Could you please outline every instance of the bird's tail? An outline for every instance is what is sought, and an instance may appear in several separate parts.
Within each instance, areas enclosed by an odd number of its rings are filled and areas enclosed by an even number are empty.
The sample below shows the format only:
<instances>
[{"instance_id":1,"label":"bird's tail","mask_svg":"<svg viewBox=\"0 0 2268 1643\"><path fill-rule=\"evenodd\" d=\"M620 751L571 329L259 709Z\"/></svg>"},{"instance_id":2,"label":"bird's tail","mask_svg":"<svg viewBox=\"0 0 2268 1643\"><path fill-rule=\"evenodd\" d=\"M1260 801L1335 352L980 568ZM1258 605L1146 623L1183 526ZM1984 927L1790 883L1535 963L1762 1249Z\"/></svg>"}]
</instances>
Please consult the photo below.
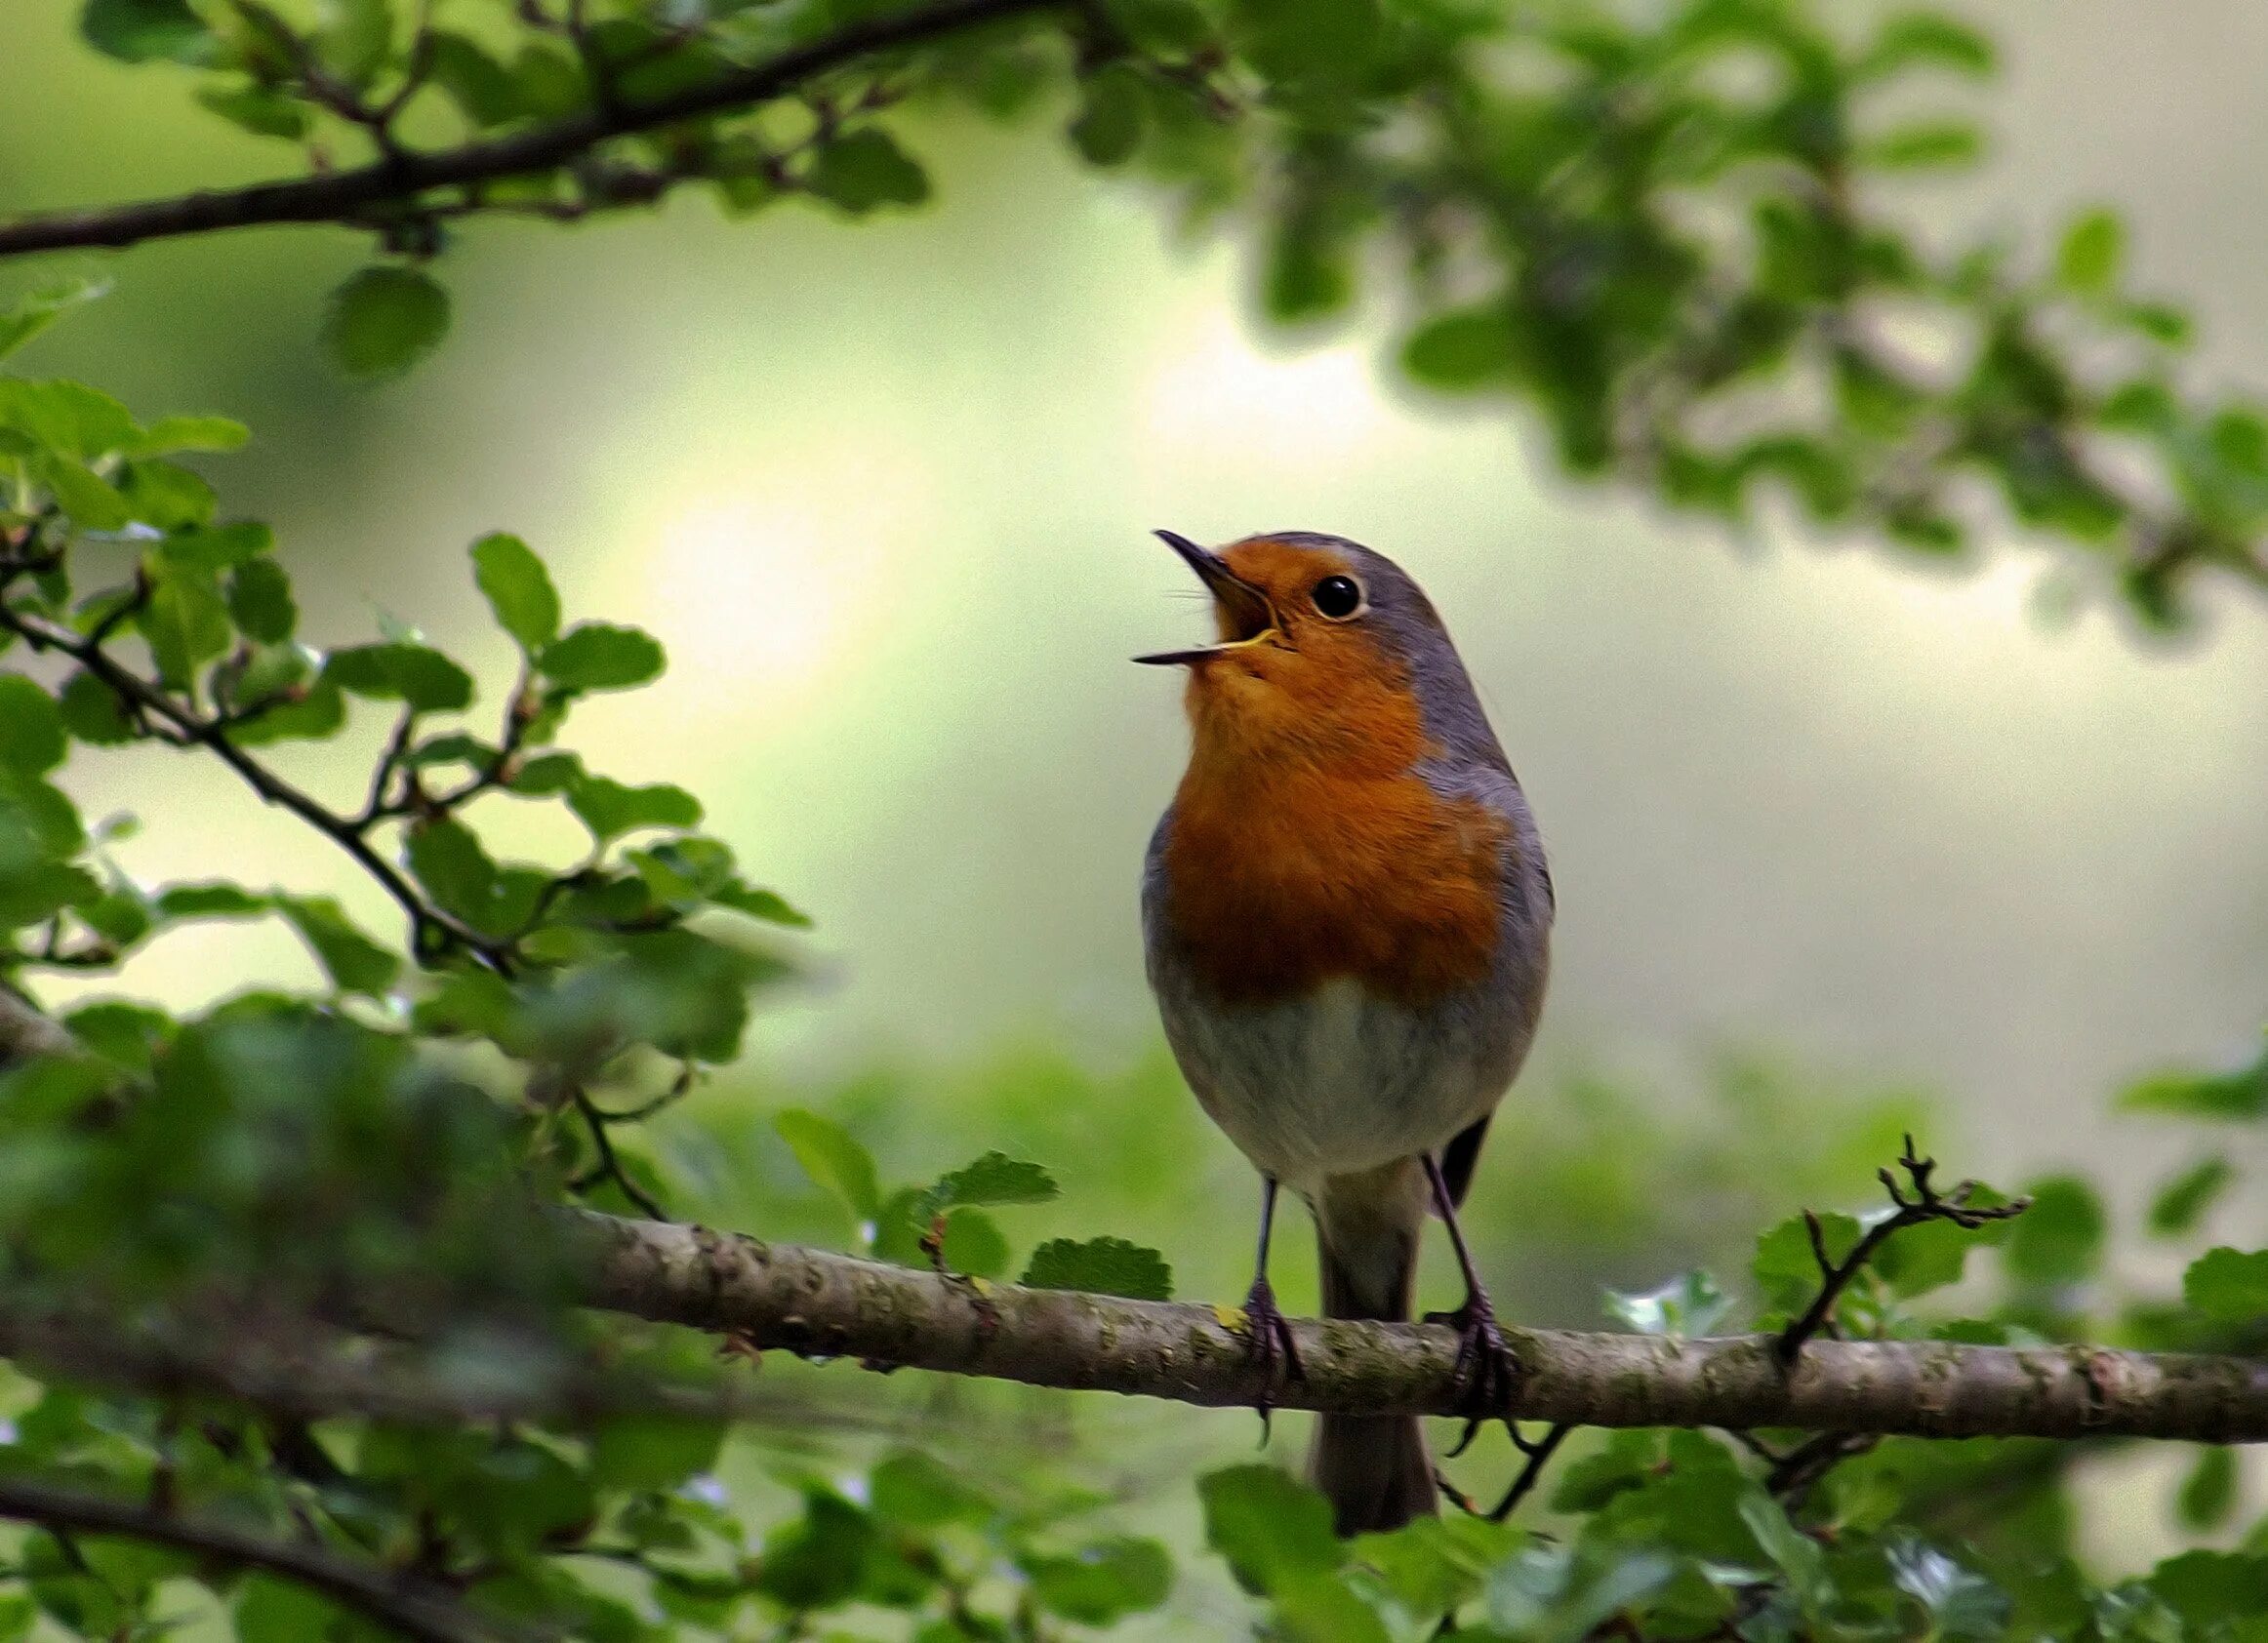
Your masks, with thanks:
<instances>
[{"instance_id":1,"label":"bird's tail","mask_svg":"<svg viewBox=\"0 0 2268 1643\"><path fill-rule=\"evenodd\" d=\"M1370 1175L1332 1180L1316 1203L1322 1312L1328 1318L1408 1321L1412 1304L1419 1242L1425 1212L1425 1181L1412 1160ZM1335 1531L1343 1537L1392 1529L1436 1510L1437 1493L1433 1462L1417 1417L1325 1414L1318 1418L1308 1461L1308 1477L1332 1503Z\"/></svg>"}]
</instances>

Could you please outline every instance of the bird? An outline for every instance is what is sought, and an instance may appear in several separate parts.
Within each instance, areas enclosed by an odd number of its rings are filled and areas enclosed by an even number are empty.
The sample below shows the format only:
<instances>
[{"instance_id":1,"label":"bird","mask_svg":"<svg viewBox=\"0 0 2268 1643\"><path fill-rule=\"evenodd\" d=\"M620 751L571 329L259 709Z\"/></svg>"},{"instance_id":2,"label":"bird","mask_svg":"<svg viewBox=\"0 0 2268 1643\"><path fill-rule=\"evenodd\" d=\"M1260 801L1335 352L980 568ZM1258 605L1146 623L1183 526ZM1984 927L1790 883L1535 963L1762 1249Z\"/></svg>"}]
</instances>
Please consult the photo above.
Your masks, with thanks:
<instances>
[{"instance_id":1,"label":"bird","mask_svg":"<svg viewBox=\"0 0 2268 1643\"><path fill-rule=\"evenodd\" d=\"M1196 1100L1262 1177L1256 1273L1244 1305L1246 1340L1277 1388L1303 1372L1269 1278L1269 1251L1279 1188L1305 1201L1316 1230L1323 1314L1333 1318L1407 1321L1428 1215L1444 1221L1467 1291L1458 1309L1431 1316L1459 1328L1458 1376L1474 1415L1500 1408L1517 1370L1457 1218L1493 1112L1524 1062L1542 1013L1556 898L1535 819L1445 626L1418 583L1384 555L1344 538L1309 532L1266 532L1212 550L1173 532L1156 531L1210 593L1216 640L1133 660L1187 669L1188 766L1149 843L1140 887L1146 968L1171 1050ZM1340 1536L1389 1529L1438 1509L1436 1468L1416 1417L1326 1413L1317 1419L1307 1476L1328 1499Z\"/></svg>"}]
</instances>

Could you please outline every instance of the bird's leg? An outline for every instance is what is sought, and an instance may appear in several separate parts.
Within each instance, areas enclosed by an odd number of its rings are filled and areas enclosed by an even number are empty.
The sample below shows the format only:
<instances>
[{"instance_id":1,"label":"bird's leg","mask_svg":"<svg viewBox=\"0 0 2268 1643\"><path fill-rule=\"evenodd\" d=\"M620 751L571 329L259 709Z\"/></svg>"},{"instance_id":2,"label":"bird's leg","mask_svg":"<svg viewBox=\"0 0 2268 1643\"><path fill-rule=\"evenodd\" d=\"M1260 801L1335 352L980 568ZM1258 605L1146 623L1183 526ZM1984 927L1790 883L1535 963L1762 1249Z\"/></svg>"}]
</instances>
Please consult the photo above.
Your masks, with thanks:
<instances>
[{"instance_id":1,"label":"bird's leg","mask_svg":"<svg viewBox=\"0 0 2268 1643\"><path fill-rule=\"evenodd\" d=\"M1466 1392L1468 1425L1450 1456L1460 1454L1486 1421L1500 1416L1519 1373L1518 1361L1501 1334L1484 1285L1479 1278L1459 1222L1455 1202L1437 1159L1431 1152L1421 1155L1438 1211L1445 1224L1467 1287L1466 1301L1453 1312L1427 1314L1426 1322L1452 1324L1461 1335L1455 1372Z\"/></svg>"},{"instance_id":2,"label":"bird's leg","mask_svg":"<svg viewBox=\"0 0 2268 1643\"><path fill-rule=\"evenodd\" d=\"M1263 1445L1268 1439L1274 1389L1281 1383L1305 1378L1289 1324L1279 1309L1268 1277L1269 1255L1278 1184L1273 1176L1264 1176L1264 1189L1256 1258L1256 1273L1244 1303L1250 1352L1268 1374L1265 1388L1256 1407L1263 1423Z\"/></svg>"}]
</instances>

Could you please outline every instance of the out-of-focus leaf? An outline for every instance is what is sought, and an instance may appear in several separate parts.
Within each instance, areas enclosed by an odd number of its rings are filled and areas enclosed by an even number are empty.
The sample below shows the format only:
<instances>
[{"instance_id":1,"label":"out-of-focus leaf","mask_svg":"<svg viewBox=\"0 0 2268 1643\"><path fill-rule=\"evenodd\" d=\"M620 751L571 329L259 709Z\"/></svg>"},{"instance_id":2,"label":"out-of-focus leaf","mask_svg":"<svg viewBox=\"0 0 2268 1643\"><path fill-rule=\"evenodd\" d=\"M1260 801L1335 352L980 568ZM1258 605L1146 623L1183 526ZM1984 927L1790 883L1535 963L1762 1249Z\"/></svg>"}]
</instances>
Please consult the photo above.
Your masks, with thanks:
<instances>
[{"instance_id":1,"label":"out-of-focus leaf","mask_svg":"<svg viewBox=\"0 0 2268 1643\"><path fill-rule=\"evenodd\" d=\"M1817 1293L1821 1277L1804 1220L1799 1216L1782 1221L1760 1237L1751 1270L1768 1305L1785 1311L1800 1312ZM1848 1255L1862 1233L1856 1219L1837 1211L1818 1216L1829 1259L1839 1262Z\"/></svg>"},{"instance_id":2,"label":"out-of-focus leaf","mask_svg":"<svg viewBox=\"0 0 2268 1643\"><path fill-rule=\"evenodd\" d=\"M516 536L499 533L482 538L470 549L475 568L476 580L499 623L517 642L526 655L533 657L557 636L561 614L559 598L540 558Z\"/></svg>"},{"instance_id":3,"label":"out-of-focus leaf","mask_svg":"<svg viewBox=\"0 0 2268 1643\"><path fill-rule=\"evenodd\" d=\"M638 628L587 621L578 625L545 647L537 661L543 674L570 691L609 691L637 687L660 675L667 662L661 644Z\"/></svg>"},{"instance_id":4,"label":"out-of-focus leaf","mask_svg":"<svg viewBox=\"0 0 2268 1643\"><path fill-rule=\"evenodd\" d=\"M1172 1291L1171 1268L1157 1251L1116 1237L1105 1236L1085 1240L1050 1239L1035 1248L1020 1282L1029 1287L1084 1292L1154 1301L1169 1301Z\"/></svg>"},{"instance_id":5,"label":"out-of-focus leaf","mask_svg":"<svg viewBox=\"0 0 2268 1643\"><path fill-rule=\"evenodd\" d=\"M1245 1464L1206 1474L1198 1483L1208 1545L1226 1559L1238 1582L1249 1591L1267 1594L1300 1578L1328 1573L1340 1567L1346 1556L1345 1546L1332 1535L1330 1506L1318 1493L1273 1465Z\"/></svg>"},{"instance_id":6,"label":"out-of-focus leaf","mask_svg":"<svg viewBox=\"0 0 2268 1643\"><path fill-rule=\"evenodd\" d=\"M2157 1112L2197 1119L2247 1121L2268 1116L2268 1054L2247 1065L2227 1072L2170 1071L2150 1077L2129 1088L2120 1100L2123 1109Z\"/></svg>"},{"instance_id":7,"label":"out-of-focus leaf","mask_svg":"<svg viewBox=\"0 0 2268 1643\"><path fill-rule=\"evenodd\" d=\"M2181 1522L2192 1531L2210 1531L2225 1522L2236 1506L2238 1481L2235 1450L2224 1445L2201 1448L2197 1461L2181 1484L2176 1500L2176 1511Z\"/></svg>"},{"instance_id":8,"label":"out-of-focus leaf","mask_svg":"<svg viewBox=\"0 0 2268 1643\"><path fill-rule=\"evenodd\" d=\"M193 529L173 534L158 544L156 551L168 561L192 571L214 573L243 564L271 551L275 541L268 526L250 522L238 522L223 526Z\"/></svg>"},{"instance_id":9,"label":"out-of-focus leaf","mask_svg":"<svg viewBox=\"0 0 2268 1643\"><path fill-rule=\"evenodd\" d=\"M132 740L135 731L115 692L95 676L83 671L74 672L66 682L60 698L60 708L66 728L75 739L92 745L120 745Z\"/></svg>"},{"instance_id":10,"label":"out-of-focus leaf","mask_svg":"<svg viewBox=\"0 0 2268 1643\"><path fill-rule=\"evenodd\" d=\"M110 289L110 282L86 277L59 282L34 290L0 310L0 359L6 358L73 308L105 296Z\"/></svg>"},{"instance_id":11,"label":"out-of-focus leaf","mask_svg":"<svg viewBox=\"0 0 2268 1643\"><path fill-rule=\"evenodd\" d=\"M2020 1280L2045 1286L2077 1283L2091 1275L2100 1262L2107 1227L2103 1209L2091 1186L2077 1177L2059 1176L2043 1180L2030 1186L2031 1209L2013 1222L2003 1252L2010 1274Z\"/></svg>"},{"instance_id":12,"label":"out-of-focus leaf","mask_svg":"<svg viewBox=\"0 0 2268 1643\"><path fill-rule=\"evenodd\" d=\"M925 172L887 133L869 127L840 136L821 148L802 180L808 191L853 215L864 215L885 205L913 206L926 201L931 190Z\"/></svg>"},{"instance_id":13,"label":"out-of-focus leaf","mask_svg":"<svg viewBox=\"0 0 2268 1643\"><path fill-rule=\"evenodd\" d=\"M1959 169L1973 164L1983 151L1982 134L1974 127L1962 122L1924 122L1902 127L1861 143L1857 154L1861 162L1884 170Z\"/></svg>"},{"instance_id":14,"label":"out-of-focus leaf","mask_svg":"<svg viewBox=\"0 0 2268 1643\"><path fill-rule=\"evenodd\" d=\"M590 1445L590 1476L600 1486L635 1491L667 1490L714 1465L724 1435L723 1423L664 1415L642 1415L613 1419L599 1428Z\"/></svg>"},{"instance_id":15,"label":"out-of-focus leaf","mask_svg":"<svg viewBox=\"0 0 2268 1643\"><path fill-rule=\"evenodd\" d=\"M0 674L0 763L29 776L40 776L61 764L67 751L66 729L62 710L56 700L27 676L14 673Z\"/></svg>"},{"instance_id":16,"label":"out-of-focus leaf","mask_svg":"<svg viewBox=\"0 0 2268 1643\"><path fill-rule=\"evenodd\" d=\"M1147 1612L1161 1605L1172 1588L1172 1561L1162 1544L1148 1539L1118 1538L1096 1542L1068 1556L1026 1557L1021 1566L1042 1610L1084 1625L1108 1626L1128 1614Z\"/></svg>"},{"instance_id":17,"label":"out-of-focus leaf","mask_svg":"<svg viewBox=\"0 0 2268 1643\"><path fill-rule=\"evenodd\" d=\"M98 50L126 62L168 60L191 63L202 62L215 45L210 30L184 0L89 0L81 16L82 33Z\"/></svg>"},{"instance_id":18,"label":"out-of-focus leaf","mask_svg":"<svg viewBox=\"0 0 2268 1643\"><path fill-rule=\"evenodd\" d=\"M568 805L601 843L631 831L653 828L689 828L699 825L703 813L699 801L683 788L666 782L634 787L602 777L585 776L567 789Z\"/></svg>"},{"instance_id":19,"label":"out-of-focus leaf","mask_svg":"<svg viewBox=\"0 0 2268 1643\"><path fill-rule=\"evenodd\" d=\"M391 263L364 267L334 291L325 323L324 340L333 361L349 380L375 381L403 373L432 350L448 333L452 310L446 290L423 271Z\"/></svg>"},{"instance_id":20,"label":"out-of-focus leaf","mask_svg":"<svg viewBox=\"0 0 2268 1643\"><path fill-rule=\"evenodd\" d=\"M870 1153L847 1131L825 1117L805 1109L791 1107L776 1115L773 1124L807 1176L839 1198L861 1223L874 1222L882 1207L876 1169Z\"/></svg>"},{"instance_id":21,"label":"out-of-focus leaf","mask_svg":"<svg viewBox=\"0 0 2268 1643\"><path fill-rule=\"evenodd\" d=\"M235 566L230 572L226 589L226 602L231 618L246 636L262 644L280 645L290 640L296 629L298 613L287 573L271 558L257 557Z\"/></svg>"},{"instance_id":22,"label":"out-of-focus leaf","mask_svg":"<svg viewBox=\"0 0 2268 1643\"><path fill-rule=\"evenodd\" d=\"M2268 1251L2244 1252L2222 1245L2207 1252L2187 1268L2183 1282L2184 1299L2193 1309L2216 1321L2238 1324L2253 1324L2268 1316Z\"/></svg>"},{"instance_id":23,"label":"out-of-focus leaf","mask_svg":"<svg viewBox=\"0 0 2268 1643\"><path fill-rule=\"evenodd\" d=\"M2225 1156L2217 1154L2203 1158L2166 1182L2152 1200L2148 1217L2150 1230L2161 1237L2178 1237L2191 1231L2237 1176L2234 1167Z\"/></svg>"},{"instance_id":24,"label":"out-of-focus leaf","mask_svg":"<svg viewBox=\"0 0 2268 1643\"><path fill-rule=\"evenodd\" d=\"M2116 285L2125 252L2125 230L2116 214L2098 209L2083 215L2069 226L2060 244L2056 263L2056 279L2067 290L2086 297L2103 297Z\"/></svg>"},{"instance_id":25,"label":"out-of-focus leaf","mask_svg":"<svg viewBox=\"0 0 2268 1643\"><path fill-rule=\"evenodd\" d=\"M325 676L348 692L367 698L399 701L419 712L463 710L472 702L474 691L471 676L451 659L426 645L395 640L330 652L325 664Z\"/></svg>"},{"instance_id":26,"label":"out-of-focus leaf","mask_svg":"<svg viewBox=\"0 0 2268 1643\"><path fill-rule=\"evenodd\" d=\"M1081 82L1082 105L1068 134L1083 157L1093 164L1106 167L1120 165L1131 156L1141 140L1148 95L1137 72L1122 64L1108 64L1089 75Z\"/></svg>"},{"instance_id":27,"label":"out-of-focus leaf","mask_svg":"<svg viewBox=\"0 0 2268 1643\"><path fill-rule=\"evenodd\" d=\"M381 997L393 983L400 971L400 959L357 929L335 900L323 897L281 897L275 902L279 911L294 926L340 991Z\"/></svg>"}]
</instances>

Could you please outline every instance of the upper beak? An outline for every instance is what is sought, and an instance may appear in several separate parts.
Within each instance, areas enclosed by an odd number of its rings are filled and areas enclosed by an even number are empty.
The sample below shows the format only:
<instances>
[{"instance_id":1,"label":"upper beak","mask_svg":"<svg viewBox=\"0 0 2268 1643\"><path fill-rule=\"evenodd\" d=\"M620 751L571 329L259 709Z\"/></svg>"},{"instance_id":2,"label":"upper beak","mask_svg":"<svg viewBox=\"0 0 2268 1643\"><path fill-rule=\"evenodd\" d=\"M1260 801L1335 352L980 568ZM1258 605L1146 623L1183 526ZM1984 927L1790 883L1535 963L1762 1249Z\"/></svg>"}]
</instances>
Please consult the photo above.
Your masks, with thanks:
<instances>
[{"instance_id":1,"label":"upper beak","mask_svg":"<svg viewBox=\"0 0 2268 1643\"><path fill-rule=\"evenodd\" d=\"M1275 611L1265 592L1235 575L1218 555L1172 531L1158 530L1154 534L1181 556L1213 595L1232 634L1217 644L1139 656L1132 660L1145 664L1182 664L1202 661L1275 633L1278 625Z\"/></svg>"}]
</instances>

